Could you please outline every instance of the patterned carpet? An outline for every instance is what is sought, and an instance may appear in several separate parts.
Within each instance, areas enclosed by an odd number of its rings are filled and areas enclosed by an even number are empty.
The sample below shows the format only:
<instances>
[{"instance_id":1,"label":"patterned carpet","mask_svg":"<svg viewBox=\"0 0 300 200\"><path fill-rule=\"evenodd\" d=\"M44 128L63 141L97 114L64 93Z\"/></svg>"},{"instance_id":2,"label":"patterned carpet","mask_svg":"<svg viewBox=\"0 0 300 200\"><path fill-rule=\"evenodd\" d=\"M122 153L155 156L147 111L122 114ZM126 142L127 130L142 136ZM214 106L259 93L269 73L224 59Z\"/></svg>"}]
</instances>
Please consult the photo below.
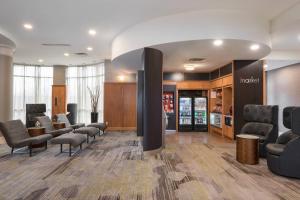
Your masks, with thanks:
<instances>
[{"instance_id":1,"label":"patterned carpet","mask_svg":"<svg viewBox=\"0 0 300 200\"><path fill-rule=\"evenodd\" d=\"M166 137L166 149L156 156L144 156L139 138L133 133L110 132L87 145L85 144L83 150L71 158L66 154L59 154L59 146L49 145L48 150L37 153L31 158L26 155L9 156L9 148L4 144L0 145L0 200L27 200L46 199L53 200L57 199L104 200L158 200L181 199L185 200L220 199L300 199L300 181L288 179L274 175L267 170L265 160L261 160L260 164L255 166L242 165L235 161L234 150L235 144L225 139L202 133L196 134L173 134Z\"/></svg>"}]
</instances>

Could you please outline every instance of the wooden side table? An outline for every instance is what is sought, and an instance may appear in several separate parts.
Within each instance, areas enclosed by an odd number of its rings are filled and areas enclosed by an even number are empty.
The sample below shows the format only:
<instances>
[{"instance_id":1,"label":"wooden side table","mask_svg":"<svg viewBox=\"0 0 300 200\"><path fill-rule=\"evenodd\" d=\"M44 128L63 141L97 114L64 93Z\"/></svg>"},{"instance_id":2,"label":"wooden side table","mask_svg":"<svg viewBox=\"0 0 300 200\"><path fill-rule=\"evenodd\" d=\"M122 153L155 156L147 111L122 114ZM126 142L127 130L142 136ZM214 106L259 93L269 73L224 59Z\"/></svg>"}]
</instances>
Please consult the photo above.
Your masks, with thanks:
<instances>
[{"instance_id":1,"label":"wooden side table","mask_svg":"<svg viewBox=\"0 0 300 200\"><path fill-rule=\"evenodd\" d=\"M29 129L28 127L28 132L31 137L34 137L39 136L45 134L45 128L43 127L30 127ZM44 147L48 144L45 142L44 143L33 145L32 144L32 148L39 148Z\"/></svg>"},{"instance_id":2,"label":"wooden side table","mask_svg":"<svg viewBox=\"0 0 300 200\"><path fill-rule=\"evenodd\" d=\"M236 158L238 162L245 164L254 165L259 163L259 138L256 136L245 134L241 134L236 136L237 140L236 149Z\"/></svg>"},{"instance_id":3,"label":"wooden side table","mask_svg":"<svg viewBox=\"0 0 300 200\"><path fill-rule=\"evenodd\" d=\"M57 130L62 129L66 127L65 124L66 123L60 122L54 122L52 123L54 128Z\"/></svg>"}]
</instances>

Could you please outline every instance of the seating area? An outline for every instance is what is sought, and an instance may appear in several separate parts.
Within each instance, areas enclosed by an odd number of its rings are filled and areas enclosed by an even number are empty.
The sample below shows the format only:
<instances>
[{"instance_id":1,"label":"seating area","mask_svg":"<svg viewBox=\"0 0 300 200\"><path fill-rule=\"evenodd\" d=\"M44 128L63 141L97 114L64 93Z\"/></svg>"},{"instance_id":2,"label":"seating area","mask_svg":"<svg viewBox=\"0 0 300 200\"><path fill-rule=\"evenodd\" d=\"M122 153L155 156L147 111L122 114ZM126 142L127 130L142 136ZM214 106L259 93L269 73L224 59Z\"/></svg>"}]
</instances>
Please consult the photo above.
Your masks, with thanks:
<instances>
[{"instance_id":1,"label":"seating area","mask_svg":"<svg viewBox=\"0 0 300 200\"><path fill-rule=\"evenodd\" d=\"M140 0L120 1L78 0L74 1L48 0L41 1L27 0L2 0L0 8L0 200L300 200L300 0L163 0Z\"/></svg>"}]
</instances>

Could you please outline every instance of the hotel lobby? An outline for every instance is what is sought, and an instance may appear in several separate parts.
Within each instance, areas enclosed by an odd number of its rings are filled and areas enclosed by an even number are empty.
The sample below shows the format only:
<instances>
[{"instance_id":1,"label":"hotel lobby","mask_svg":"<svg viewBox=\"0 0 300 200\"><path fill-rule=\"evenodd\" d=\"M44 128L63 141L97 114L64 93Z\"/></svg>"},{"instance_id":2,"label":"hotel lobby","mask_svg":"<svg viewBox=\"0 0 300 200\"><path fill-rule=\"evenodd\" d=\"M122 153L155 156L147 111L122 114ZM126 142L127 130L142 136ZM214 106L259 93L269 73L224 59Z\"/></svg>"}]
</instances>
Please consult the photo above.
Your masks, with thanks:
<instances>
[{"instance_id":1,"label":"hotel lobby","mask_svg":"<svg viewBox=\"0 0 300 200\"><path fill-rule=\"evenodd\" d=\"M61 200L65 199L84 200L230 200L296 200L300 198L300 0L275 0L193 0L137 1L72 0L33 1L2 0L0 8L0 200Z\"/></svg>"}]
</instances>

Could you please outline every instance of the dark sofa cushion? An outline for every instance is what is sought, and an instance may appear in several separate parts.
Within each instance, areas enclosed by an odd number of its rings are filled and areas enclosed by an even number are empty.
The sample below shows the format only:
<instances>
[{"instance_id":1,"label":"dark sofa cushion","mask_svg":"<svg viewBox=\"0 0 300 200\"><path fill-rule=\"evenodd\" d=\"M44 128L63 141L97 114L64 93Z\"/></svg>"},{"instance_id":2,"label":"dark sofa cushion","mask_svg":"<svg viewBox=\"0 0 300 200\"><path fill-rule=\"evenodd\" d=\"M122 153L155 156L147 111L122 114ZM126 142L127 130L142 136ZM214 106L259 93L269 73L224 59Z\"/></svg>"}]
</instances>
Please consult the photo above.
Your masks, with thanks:
<instances>
[{"instance_id":1,"label":"dark sofa cushion","mask_svg":"<svg viewBox=\"0 0 300 200\"><path fill-rule=\"evenodd\" d=\"M286 145L274 143L272 144L271 142L269 145L268 143L266 147L268 152L269 153L275 155L280 156L282 152L283 152L285 147L286 147Z\"/></svg>"},{"instance_id":2,"label":"dark sofa cushion","mask_svg":"<svg viewBox=\"0 0 300 200\"><path fill-rule=\"evenodd\" d=\"M244 125L245 126L241 129L241 133L245 134L249 134L254 135L266 137L268 133L272 132L273 126L272 124L268 124L256 122L248 122L248 123Z\"/></svg>"},{"instance_id":3,"label":"dark sofa cushion","mask_svg":"<svg viewBox=\"0 0 300 200\"><path fill-rule=\"evenodd\" d=\"M268 123L272 123L273 121L273 106L259 105L254 105L248 104L250 105L245 105L244 108L243 112L244 120L248 122L253 122Z\"/></svg>"},{"instance_id":4,"label":"dark sofa cushion","mask_svg":"<svg viewBox=\"0 0 300 200\"><path fill-rule=\"evenodd\" d=\"M290 130L291 131L288 131L284 133L279 136L276 143L281 144L286 144L290 141L294 139L299 137L299 136L295 134Z\"/></svg>"}]
</instances>

